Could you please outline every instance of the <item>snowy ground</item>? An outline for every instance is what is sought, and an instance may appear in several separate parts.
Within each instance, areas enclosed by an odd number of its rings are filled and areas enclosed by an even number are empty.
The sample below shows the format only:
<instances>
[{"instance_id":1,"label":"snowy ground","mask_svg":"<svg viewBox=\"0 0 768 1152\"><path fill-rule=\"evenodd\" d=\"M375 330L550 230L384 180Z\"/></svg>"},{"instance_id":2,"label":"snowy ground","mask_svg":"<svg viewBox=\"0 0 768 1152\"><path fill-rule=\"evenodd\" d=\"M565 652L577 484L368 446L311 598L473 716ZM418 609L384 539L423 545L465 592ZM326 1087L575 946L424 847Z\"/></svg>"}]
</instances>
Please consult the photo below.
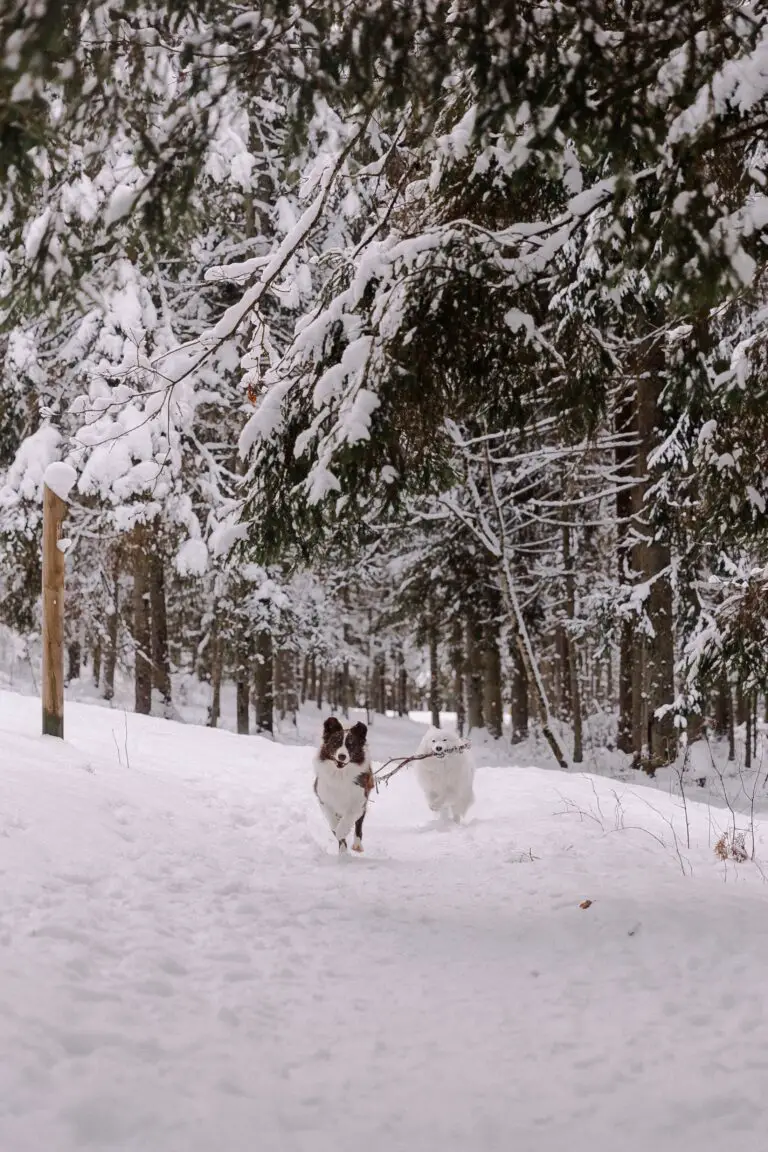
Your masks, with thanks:
<instances>
[{"instance_id":1,"label":"snowy ground","mask_svg":"<svg viewBox=\"0 0 768 1152\"><path fill-rule=\"evenodd\" d=\"M0 695L0 1037L0 1147L5 1152L212 1152L468 1152L647 1151L690 1152L762 1139L768 1112L764 1090L768 1063L762 990L768 926L761 864L719 864L712 849L730 813L691 804L689 849L683 811L674 798L602 779L525 768L480 770L470 824L446 831L430 821L415 784L404 771L375 799L366 826L367 856L338 861L311 795L311 750L79 705L67 707L66 743L39 738L39 702L3 691ZM757 862L765 860L768 823L755 821Z\"/></svg>"},{"instance_id":2,"label":"snowy ground","mask_svg":"<svg viewBox=\"0 0 768 1152\"><path fill-rule=\"evenodd\" d=\"M768 813L768 725L762 723L752 770L744 767L744 729L737 729L737 757L729 763L726 741L697 742L687 763L681 754L678 764L658 772L653 780L632 767L629 757L613 749L617 719L609 714L592 714L584 718L584 771L650 789L681 800L683 795L716 808L732 808L739 813ZM371 722L370 739L375 755L382 759L414 753L431 718L427 712L412 712L408 717L382 716L355 710L352 718ZM40 642L27 643L0 624L0 688L37 697L39 689ZM511 764L533 764L556 771L558 767L540 731L532 724L530 739L513 746L508 739L493 740L484 732L473 732L470 738L478 765L502 767ZM173 714L186 724L205 726L211 688L188 674L173 675ZM131 677L118 668L114 701L106 703L88 674L66 686L65 699L131 713L135 692ZM319 711L313 702L300 708L295 726L290 717L276 726L275 741L281 744L304 745L317 743L319 727L329 710ZM231 731L236 729L235 684L225 682L222 687L220 728ZM449 730L455 729L455 714L443 712L440 725ZM560 737L567 748L572 748L572 735L565 725L559 724Z\"/></svg>"}]
</instances>

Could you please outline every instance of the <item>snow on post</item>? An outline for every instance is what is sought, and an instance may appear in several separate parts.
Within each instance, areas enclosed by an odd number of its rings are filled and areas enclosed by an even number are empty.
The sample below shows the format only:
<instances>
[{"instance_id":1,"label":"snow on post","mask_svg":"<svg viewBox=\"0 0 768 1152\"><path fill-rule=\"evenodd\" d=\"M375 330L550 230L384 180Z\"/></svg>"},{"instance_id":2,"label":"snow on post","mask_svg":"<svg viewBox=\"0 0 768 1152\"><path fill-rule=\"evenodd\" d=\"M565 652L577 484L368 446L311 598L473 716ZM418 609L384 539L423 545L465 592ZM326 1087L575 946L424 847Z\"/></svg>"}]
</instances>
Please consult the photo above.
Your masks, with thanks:
<instances>
[{"instance_id":1,"label":"snow on post","mask_svg":"<svg viewBox=\"0 0 768 1152\"><path fill-rule=\"evenodd\" d=\"M68 502L69 494L77 479L77 474L72 466L63 462L55 462L48 465L45 471L43 479L45 485L63 501Z\"/></svg>"},{"instance_id":2,"label":"snow on post","mask_svg":"<svg viewBox=\"0 0 768 1152\"><path fill-rule=\"evenodd\" d=\"M64 596L66 547L62 547L61 527L67 512L67 500L76 478L75 470L68 464L57 462L49 465L44 473L43 496L42 615L42 641L43 647L42 666L42 734L63 738L64 733L63 698L64 674Z\"/></svg>"}]
</instances>

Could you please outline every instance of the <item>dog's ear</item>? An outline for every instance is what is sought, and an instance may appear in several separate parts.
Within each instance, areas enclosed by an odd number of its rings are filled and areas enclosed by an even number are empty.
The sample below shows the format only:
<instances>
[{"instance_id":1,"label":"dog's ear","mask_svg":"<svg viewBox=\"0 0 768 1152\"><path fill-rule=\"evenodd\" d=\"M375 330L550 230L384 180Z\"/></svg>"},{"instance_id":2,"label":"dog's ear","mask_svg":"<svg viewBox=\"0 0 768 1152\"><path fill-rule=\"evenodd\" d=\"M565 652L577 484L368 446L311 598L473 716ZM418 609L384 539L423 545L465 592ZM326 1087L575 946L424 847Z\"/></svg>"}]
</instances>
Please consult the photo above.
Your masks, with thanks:
<instances>
[{"instance_id":1,"label":"dog's ear","mask_svg":"<svg viewBox=\"0 0 768 1152\"><path fill-rule=\"evenodd\" d=\"M342 731L342 725L336 717L331 716L324 721L323 732L324 737L327 737L338 731Z\"/></svg>"},{"instance_id":2,"label":"dog's ear","mask_svg":"<svg viewBox=\"0 0 768 1152\"><path fill-rule=\"evenodd\" d=\"M365 741L367 734L367 726L362 722L356 722L349 731L355 734L361 742Z\"/></svg>"}]
</instances>

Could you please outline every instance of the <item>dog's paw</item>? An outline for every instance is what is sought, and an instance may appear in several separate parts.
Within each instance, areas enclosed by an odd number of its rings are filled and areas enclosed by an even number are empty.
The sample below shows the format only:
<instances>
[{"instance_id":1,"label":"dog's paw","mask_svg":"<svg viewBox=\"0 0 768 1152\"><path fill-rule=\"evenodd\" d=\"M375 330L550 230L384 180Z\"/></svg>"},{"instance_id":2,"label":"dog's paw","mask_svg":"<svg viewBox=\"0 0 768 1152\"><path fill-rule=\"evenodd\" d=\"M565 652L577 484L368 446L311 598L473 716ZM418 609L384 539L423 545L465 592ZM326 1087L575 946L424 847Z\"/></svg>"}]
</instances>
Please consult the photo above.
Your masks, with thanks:
<instances>
[{"instance_id":1,"label":"dog's paw","mask_svg":"<svg viewBox=\"0 0 768 1152\"><path fill-rule=\"evenodd\" d=\"M342 839L338 841L339 847L339 854L345 854L348 850L346 839Z\"/></svg>"},{"instance_id":2,"label":"dog's paw","mask_svg":"<svg viewBox=\"0 0 768 1152\"><path fill-rule=\"evenodd\" d=\"M352 850L357 853L363 853L364 849L361 840L356 837L353 843Z\"/></svg>"}]
</instances>

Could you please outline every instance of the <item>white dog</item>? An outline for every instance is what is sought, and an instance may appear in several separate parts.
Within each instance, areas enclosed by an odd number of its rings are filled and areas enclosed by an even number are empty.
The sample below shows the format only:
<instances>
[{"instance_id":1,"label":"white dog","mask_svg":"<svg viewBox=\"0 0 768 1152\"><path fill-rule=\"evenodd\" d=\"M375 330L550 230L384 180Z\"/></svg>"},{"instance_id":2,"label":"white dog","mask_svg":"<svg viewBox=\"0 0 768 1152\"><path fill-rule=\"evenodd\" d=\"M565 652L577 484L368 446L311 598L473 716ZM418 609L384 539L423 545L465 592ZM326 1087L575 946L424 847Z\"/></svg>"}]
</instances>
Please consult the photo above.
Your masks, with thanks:
<instances>
[{"instance_id":1,"label":"white dog","mask_svg":"<svg viewBox=\"0 0 768 1152\"><path fill-rule=\"evenodd\" d=\"M442 817L450 817L458 824L474 802L473 784L475 768L472 756L464 740L435 728L430 728L423 737L418 750L419 754L428 754L426 758L415 762L417 778L431 810Z\"/></svg>"}]
</instances>

